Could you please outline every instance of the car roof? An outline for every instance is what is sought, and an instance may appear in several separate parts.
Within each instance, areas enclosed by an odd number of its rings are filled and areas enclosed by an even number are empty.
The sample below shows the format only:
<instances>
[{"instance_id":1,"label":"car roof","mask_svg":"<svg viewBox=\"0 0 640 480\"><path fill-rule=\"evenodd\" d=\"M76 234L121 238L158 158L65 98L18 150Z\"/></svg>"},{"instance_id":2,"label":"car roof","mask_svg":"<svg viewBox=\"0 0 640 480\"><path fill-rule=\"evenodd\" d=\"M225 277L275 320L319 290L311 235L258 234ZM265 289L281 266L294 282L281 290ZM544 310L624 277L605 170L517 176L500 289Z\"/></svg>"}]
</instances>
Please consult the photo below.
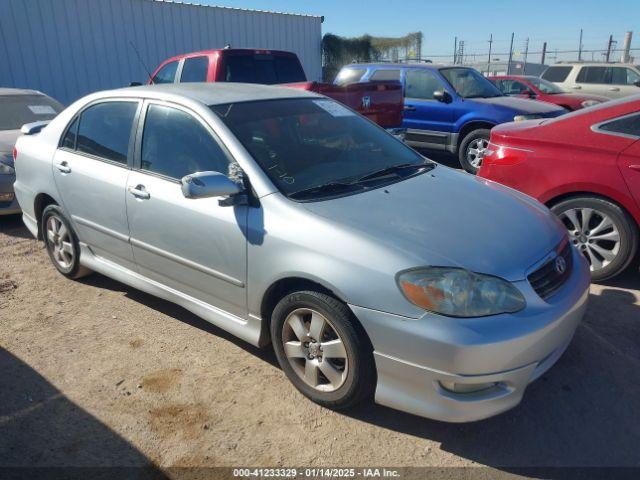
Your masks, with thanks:
<instances>
[{"instance_id":1,"label":"car roof","mask_svg":"<svg viewBox=\"0 0 640 480\"><path fill-rule=\"evenodd\" d=\"M264 100L295 98L325 98L321 95L295 88L255 84L223 82L212 83L181 83L137 86L104 92L106 96L123 95L159 99L167 95L176 95L188 98L207 105L213 105Z\"/></svg>"},{"instance_id":2,"label":"car roof","mask_svg":"<svg viewBox=\"0 0 640 480\"><path fill-rule=\"evenodd\" d=\"M620 67L634 67L634 64L615 62L571 62L561 62L551 65L547 68L551 67L568 66L590 66L615 67L613 66Z\"/></svg>"},{"instance_id":3,"label":"car roof","mask_svg":"<svg viewBox=\"0 0 640 480\"><path fill-rule=\"evenodd\" d=\"M279 56L297 56L294 52L282 50L251 48L220 48L218 49L213 49L196 51L179 54L166 59L161 63L164 64L178 60L195 56L202 56L225 52L233 54L238 53L267 54Z\"/></svg>"},{"instance_id":4,"label":"car roof","mask_svg":"<svg viewBox=\"0 0 640 480\"><path fill-rule=\"evenodd\" d=\"M435 69L453 67L470 68L472 67L466 67L459 65L433 64L434 63L404 63L382 62L374 62L372 63L354 63L346 65L342 68L367 68L376 67L385 68L385 67L393 69L402 68L426 68Z\"/></svg>"},{"instance_id":5,"label":"car roof","mask_svg":"<svg viewBox=\"0 0 640 480\"><path fill-rule=\"evenodd\" d=\"M25 95L45 95L41 92L34 90L26 89L8 88L0 88L0 96L4 96Z\"/></svg>"}]
</instances>

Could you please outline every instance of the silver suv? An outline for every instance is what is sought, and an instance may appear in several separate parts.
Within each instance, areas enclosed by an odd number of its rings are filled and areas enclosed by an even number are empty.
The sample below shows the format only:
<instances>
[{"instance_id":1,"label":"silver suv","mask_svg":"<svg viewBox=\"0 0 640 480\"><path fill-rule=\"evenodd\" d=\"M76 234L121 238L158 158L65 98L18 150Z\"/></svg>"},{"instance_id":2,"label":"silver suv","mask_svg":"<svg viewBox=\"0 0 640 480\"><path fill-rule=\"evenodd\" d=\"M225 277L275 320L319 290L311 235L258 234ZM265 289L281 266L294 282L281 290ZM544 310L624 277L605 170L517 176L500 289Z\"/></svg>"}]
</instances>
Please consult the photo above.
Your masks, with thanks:
<instances>
[{"instance_id":1,"label":"silver suv","mask_svg":"<svg viewBox=\"0 0 640 480\"><path fill-rule=\"evenodd\" d=\"M93 270L180 305L256 346L272 344L282 369L295 386L309 398L330 408L345 408L375 395L376 402L420 415L448 421L470 421L494 415L518 404L528 384L548 369L567 347L587 305L589 274L585 259L568 243L566 228L541 204L508 188L432 163L365 118L326 97L289 88L221 83L150 86L97 93L76 102L37 134L42 125L27 126L17 145L16 190L25 223L34 235L43 239L55 268L71 279Z\"/></svg>"},{"instance_id":2,"label":"silver suv","mask_svg":"<svg viewBox=\"0 0 640 480\"><path fill-rule=\"evenodd\" d=\"M574 91L589 94L600 95L610 98L618 98L640 93L640 70L635 65L615 63L597 63L561 63L549 66L543 73L540 78L556 83L564 90L570 92Z\"/></svg>"}]
</instances>

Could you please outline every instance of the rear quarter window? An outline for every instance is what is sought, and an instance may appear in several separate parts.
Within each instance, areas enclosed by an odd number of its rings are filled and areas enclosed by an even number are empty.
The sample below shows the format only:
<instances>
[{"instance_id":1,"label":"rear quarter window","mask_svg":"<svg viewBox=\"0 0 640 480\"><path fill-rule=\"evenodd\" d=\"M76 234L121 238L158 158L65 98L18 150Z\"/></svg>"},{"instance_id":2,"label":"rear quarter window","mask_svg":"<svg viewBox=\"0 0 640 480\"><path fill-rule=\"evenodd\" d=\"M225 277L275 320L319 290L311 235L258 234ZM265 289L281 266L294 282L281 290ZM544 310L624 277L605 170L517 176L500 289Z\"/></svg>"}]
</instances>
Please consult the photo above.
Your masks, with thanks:
<instances>
[{"instance_id":1,"label":"rear quarter window","mask_svg":"<svg viewBox=\"0 0 640 480\"><path fill-rule=\"evenodd\" d=\"M542 75L542 78L552 82L561 82L565 81L571 71L573 67L571 66L549 66Z\"/></svg>"},{"instance_id":2,"label":"rear quarter window","mask_svg":"<svg viewBox=\"0 0 640 480\"><path fill-rule=\"evenodd\" d=\"M379 69L374 72L370 77L370 81L400 81L400 69Z\"/></svg>"},{"instance_id":3,"label":"rear quarter window","mask_svg":"<svg viewBox=\"0 0 640 480\"><path fill-rule=\"evenodd\" d=\"M207 82L207 76L209 61L208 57L204 56L194 57L186 58L184 62L181 74L180 82Z\"/></svg>"},{"instance_id":4,"label":"rear quarter window","mask_svg":"<svg viewBox=\"0 0 640 480\"><path fill-rule=\"evenodd\" d=\"M604 123L599 126L598 130L615 134L626 135L636 137L640 137L640 113L638 113Z\"/></svg>"}]
</instances>

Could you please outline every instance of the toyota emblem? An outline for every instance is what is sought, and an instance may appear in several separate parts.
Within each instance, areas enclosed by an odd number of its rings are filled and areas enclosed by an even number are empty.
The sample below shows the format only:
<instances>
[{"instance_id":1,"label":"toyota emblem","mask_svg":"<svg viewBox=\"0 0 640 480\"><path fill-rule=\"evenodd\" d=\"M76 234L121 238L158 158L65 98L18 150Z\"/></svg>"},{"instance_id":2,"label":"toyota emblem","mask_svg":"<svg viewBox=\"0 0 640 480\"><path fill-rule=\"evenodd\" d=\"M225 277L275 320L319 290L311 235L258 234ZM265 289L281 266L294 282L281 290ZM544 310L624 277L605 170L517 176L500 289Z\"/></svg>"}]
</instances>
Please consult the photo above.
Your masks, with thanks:
<instances>
[{"instance_id":1,"label":"toyota emblem","mask_svg":"<svg viewBox=\"0 0 640 480\"><path fill-rule=\"evenodd\" d=\"M555 260L555 271L559 274L563 274L566 270L567 265L565 260L562 256L558 256Z\"/></svg>"}]
</instances>

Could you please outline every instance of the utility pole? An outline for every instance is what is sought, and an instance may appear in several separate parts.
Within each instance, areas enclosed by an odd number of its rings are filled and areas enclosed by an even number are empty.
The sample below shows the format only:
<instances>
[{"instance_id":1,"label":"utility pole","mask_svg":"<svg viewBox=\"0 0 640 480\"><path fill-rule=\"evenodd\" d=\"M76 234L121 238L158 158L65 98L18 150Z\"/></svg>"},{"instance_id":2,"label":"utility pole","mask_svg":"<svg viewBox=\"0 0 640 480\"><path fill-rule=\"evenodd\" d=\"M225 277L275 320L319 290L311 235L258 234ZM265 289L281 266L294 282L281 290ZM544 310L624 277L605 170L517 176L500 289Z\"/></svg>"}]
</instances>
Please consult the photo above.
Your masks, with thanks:
<instances>
[{"instance_id":1,"label":"utility pole","mask_svg":"<svg viewBox=\"0 0 640 480\"><path fill-rule=\"evenodd\" d=\"M614 44L613 37L614 36L610 35L608 43L606 57L606 61L607 63L610 61L610 57L613 45Z\"/></svg>"},{"instance_id":2,"label":"utility pole","mask_svg":"<svg viewBox=\"0 0 640 480\"><path fill-rule=\"evenodd\" d=\"M454 66L457 62L457 35L454 39L454 49L453 62Z\"/></svg>"},{"instance_id":3,"label":"utility pole","mask_svg":"<svg viewBox=\"0 0 640 480\"><path fill-rule=\"evenodd\" d=\"M545 60L547 47L547 43L546 40L543 44L542 51L541 60L541 64L543 65L545 64Z\"/></svg>"},{"instance_id":4,"label":"utility pole","mask_svg":"<svg viewBox=\"0 0 640 480\"><path fill-rule=\"evenodd\" d=\"M578 51L578 61L581 61L582 59L582 55L583 41L582 43L583 35L583 29L580 29L580 33Z\"/></svg>"},{"instance_id":5,"label":"utility pole","mask_svg":"<svg viewBox=\"0 0 640 480\"><path fill-rule=\"evenodd\" d=\"M491 61L492 45L493 41L492 34L490 34L489 45L488 62L487 75L491 75Z\"/></svg>"},{"instance_id":6,"label":"utility pole","mask_svg":"<svg viewBox=\"0 0 640 480\"><path fill-rule=\"evenodd\" d=\"M527 62L529 45L529 39L527 36L525 43L524 62L523 71L523 75L526 75Z\"/></svg>"},{"instance_id":7,"label":"utility pole","mask_svg":"<svg viewBox=\"0 0 640 480\"><path fill-rule=\"evenodd\" d=\"M510 46L508 63L507 68L507 75L510 75L511 73L511 67L513 52L513 48L514 34L512 31Z\"/></svg>"}]
</instances>

